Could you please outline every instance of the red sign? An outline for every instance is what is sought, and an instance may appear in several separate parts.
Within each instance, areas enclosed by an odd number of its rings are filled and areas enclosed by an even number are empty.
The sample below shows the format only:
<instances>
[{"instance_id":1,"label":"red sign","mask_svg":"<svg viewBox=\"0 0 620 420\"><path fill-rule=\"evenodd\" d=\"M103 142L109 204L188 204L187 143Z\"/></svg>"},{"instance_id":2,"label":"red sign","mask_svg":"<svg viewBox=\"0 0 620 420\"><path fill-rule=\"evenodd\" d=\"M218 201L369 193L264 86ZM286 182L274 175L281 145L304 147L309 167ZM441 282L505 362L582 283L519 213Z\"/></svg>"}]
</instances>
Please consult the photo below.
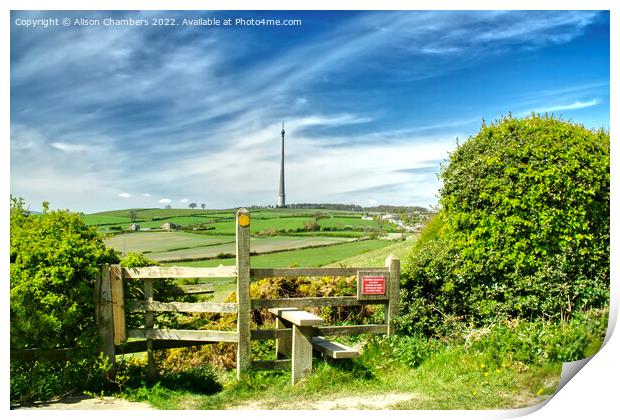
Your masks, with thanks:
<instances>
[{"instance_id":1,"label":"red sign","mask_svg":"<svg viewBox=\"0 0 620 420\"><path fill-rule=\"evenodd\" d=\"M384 295L386 291L385 284L385 276L362 276L362 295Z\"/></svg>"}]
</instances>

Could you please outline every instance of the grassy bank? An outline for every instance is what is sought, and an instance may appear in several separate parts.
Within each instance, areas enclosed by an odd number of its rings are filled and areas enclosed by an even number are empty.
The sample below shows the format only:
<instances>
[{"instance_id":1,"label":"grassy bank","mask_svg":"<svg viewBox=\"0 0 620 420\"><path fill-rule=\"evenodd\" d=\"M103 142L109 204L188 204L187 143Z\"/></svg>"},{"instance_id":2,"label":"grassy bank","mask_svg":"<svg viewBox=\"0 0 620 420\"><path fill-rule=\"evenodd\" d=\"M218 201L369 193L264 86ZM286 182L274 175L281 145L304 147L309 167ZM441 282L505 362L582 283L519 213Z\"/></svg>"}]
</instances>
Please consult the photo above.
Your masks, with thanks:
<instances>
[{"instance_id":1,"label":"grassy bank","mask_svg":"<svg viewBox=\"0 0 620 420\"><path fill-rule=\"evenodd\" d=\"M577 315L569 323L561 324L543 321L510 320L489 327L474 329L464 325L456 326L450 336L428 338L419 336L365 337L362 354L358 359L327 362L315 357L312 375L295 385L290 385L290 371L253 371L238 381L233 370L209 370L206 379L214 381L209 389L197 392L195 387L206 382L198 379L172 383L164 375L161 381L152 385L129 386L123 394L127 399L147 401L158 409L499 409L531 406L543 401L555 392L560 377L562 361L576 360L593 354L600 348L607 323L607 310L595 310Z\"/></svg>"}]
</instances>

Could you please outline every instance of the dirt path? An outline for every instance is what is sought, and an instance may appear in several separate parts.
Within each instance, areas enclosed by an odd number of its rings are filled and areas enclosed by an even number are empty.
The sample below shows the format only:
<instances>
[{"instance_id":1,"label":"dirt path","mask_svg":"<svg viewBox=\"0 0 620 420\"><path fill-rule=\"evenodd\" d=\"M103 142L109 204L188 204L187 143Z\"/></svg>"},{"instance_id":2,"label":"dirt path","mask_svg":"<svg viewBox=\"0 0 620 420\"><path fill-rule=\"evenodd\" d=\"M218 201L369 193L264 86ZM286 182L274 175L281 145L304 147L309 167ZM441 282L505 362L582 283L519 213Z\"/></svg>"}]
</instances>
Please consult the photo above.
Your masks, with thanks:
<instances>
[{"instance_id":1,"label":"dirt path","mask_svg":"<svg viewBox=\"0 0 620 420\"><path fill-rule=\"evenodd\" d=\"M374 394L350 396L313 401L302 401L284 402L277 400L254 401L228 408L234 410L254 410L277 409L304 410L335 410L378 409L388 409L394 405L408 400L421 398L420 395L413 393L390 393L388 394Z\"/></svg>"},{"instance_id":2,"label":"dirt path","mask_svg":"<svg viewBox=\"0 0 620 420\"><path fill-rule=\"evenodd\" d=\"M136 402L132 402L119 398L107 397L99 398L95 398L83 395L84 396L74 396L64 398L58 401L54 401L37 403L31 406L27 406L15 407L15 409L26 410L150 410L154 409L148 403Z\"/></svg>"}]
</instances>

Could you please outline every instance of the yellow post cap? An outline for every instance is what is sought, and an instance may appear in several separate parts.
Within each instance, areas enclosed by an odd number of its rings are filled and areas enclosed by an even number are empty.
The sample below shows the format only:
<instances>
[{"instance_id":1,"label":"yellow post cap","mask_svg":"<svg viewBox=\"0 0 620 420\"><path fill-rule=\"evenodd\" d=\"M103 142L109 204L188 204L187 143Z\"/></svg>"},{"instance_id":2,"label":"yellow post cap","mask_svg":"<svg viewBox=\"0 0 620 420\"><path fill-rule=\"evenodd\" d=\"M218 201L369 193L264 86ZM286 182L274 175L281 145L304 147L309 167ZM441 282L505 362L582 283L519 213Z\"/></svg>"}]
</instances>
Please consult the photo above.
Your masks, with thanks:
<instances>
[{"instance_id":1,"label":"yellow post cap","mask_svg":"<svg viewBox=\"0 0 620 420\"><path fill-rule=\"evenodd\" d=\"M240 214L238 217L238 224L242 227L248 227L250 223L250 218L249 214Z\"/></svg>"}]
</instances>

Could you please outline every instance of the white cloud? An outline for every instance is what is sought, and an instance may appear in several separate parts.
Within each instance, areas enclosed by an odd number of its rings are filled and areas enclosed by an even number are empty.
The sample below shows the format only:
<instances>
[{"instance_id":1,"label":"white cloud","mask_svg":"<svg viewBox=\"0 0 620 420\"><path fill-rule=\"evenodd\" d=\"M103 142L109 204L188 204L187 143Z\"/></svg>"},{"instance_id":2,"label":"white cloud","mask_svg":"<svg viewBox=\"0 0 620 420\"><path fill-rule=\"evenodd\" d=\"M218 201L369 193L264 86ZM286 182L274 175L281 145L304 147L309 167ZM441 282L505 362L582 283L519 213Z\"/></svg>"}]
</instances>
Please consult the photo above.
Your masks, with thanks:
<instances>
[{"instance_id":1,"label":"white cloud","mask_svg":"<svg viewBox=\"0 0 620 420\"><path fill-rule=\"evenodd\" d=\"M126 192L121 192L123 193L118 194L118 197L125 198L130 198L131 196L130 194Z\"/></svg>"},{"instance_id":2,"label":"white cloud","mask_svg":"<svg viewBox=\"0 0 620 420\"><path fill-rule=\"evenodd\" d=\"M374 199L370 199L369 201L368 199L368 203L372 205L375 205L379 203L375 200Z\"/></svg>"},{"instance_id":3,"label":"white cloud","mask_svg":"<svg viewBox=\"0 0 620 420\"><path fill-rule=\"evenodd\" d=\"M540 108L536 109L537 112L553 112L565 110L572 110L585 108L595 106L601 103L599 99L591 99L593 100L583 102L578 100L571 103L566 104L562 104Z\"/></svg>"},{"instance_id":4,"label":"white cloud","mask_svg":"<svg viewBox=\"0 0 620 420\"><path fill-rule=\"evenodd\" d=\"M190 200L186 198L182 198L184 199L178 200L182 203L188 203L189 201Z\"/></svg>"},{"instance_id":5,"label":"white cloud","mask_svg":"<svg viewBox=\"0 0 620 420\"><path fill-rule=\"evenodd\" d=\"M143 196L146 197L151 197L151 194L147 193L144 193Z\"/></svg>"},{"instance_id":6,"label":"white cloud","mask_svg":"<svg viewBox=\"0 0 620 420\"><path fill-rule=\"evenodd\" d=\"M64 152L69 152L67 153L76 152L83 152L89 150L89 147L86 145L76 144L72 144L60 142L54 142L50 144L53 147Z\"/></svg>"},{"instance_id":7,"label":"white cloud","mask_svg":"<svg viewBox=\"0 0 620 420\"><path fill-rule=\"evenodd\" d=\"M159 200L159 203L166 204L173 202L172 201L172 200L167 198L163 198Z\"/></svg>"}]
</instances>

